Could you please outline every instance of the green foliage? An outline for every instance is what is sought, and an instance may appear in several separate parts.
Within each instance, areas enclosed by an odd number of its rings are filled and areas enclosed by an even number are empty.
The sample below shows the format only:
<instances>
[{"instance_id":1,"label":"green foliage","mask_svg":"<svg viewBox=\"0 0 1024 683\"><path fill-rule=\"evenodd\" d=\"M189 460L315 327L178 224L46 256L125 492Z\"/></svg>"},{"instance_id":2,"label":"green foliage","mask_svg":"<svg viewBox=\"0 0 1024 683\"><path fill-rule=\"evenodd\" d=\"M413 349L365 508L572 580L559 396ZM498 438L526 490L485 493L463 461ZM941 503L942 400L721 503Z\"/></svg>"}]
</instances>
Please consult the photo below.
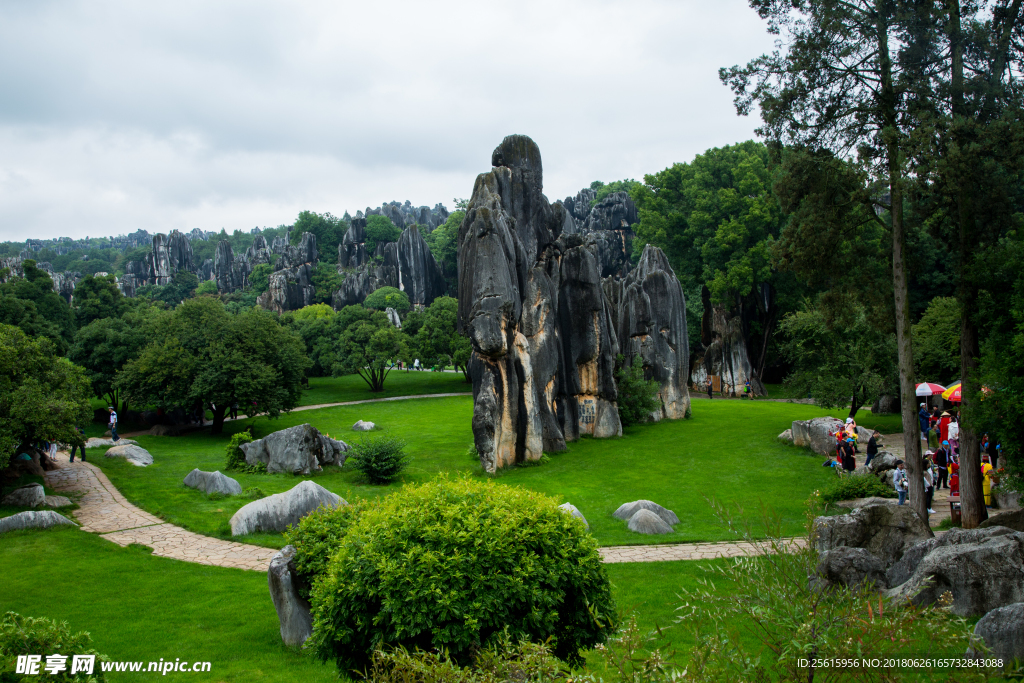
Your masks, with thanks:
<instances>
[{"instance_id":1,"label":"green foliage","mask_svg":"<svg viewBox=\"0 0 1024 683\"><path fill-rule=\"evenodd\" d=\"M337 344L338 360L331 371L335 375L358 373L369 386L371 391L377 392L383 389L384 382L391 369L393 360L405 356L409 338L400 330L395 328L388 319L385 313L379 311L372 314L369 319L354 321L345 327Z\"/></svg>"},{"instance_id":2,"label":"green foliage","mask_svg":"<svg viewBox=\"0 0 1024 683\"><path fill-rule=\"evenodd\" d=\"M372 484L387 484L394 480L408 465L410 459L408 455L404 453L405 442L397 437L387 436L370 437L359 443L353 445L352 451L345 463L351 463L355 469L362 473Z\"/></svg>"},{"instance_id":3,"label":"green foliage","mask_svg":"<svg viewBox=\"0 0 1024 683\"><path fill-rule=\"evenodd\" d=\"M617 180L607 184L600 181L596 181L589 186L596 191L596 198L590 202L590 208L593 208L598 203L609 195L614 193L621 192L631 193L637 187L642 184L632 179Z\"/></svg>"},{"instance_id":4,"label":"green foliage","mask_svg":"<svg viewBox=\"0 0 1024 683\"><path fill-rule=\"evenodd\" d=\"M94 395L105 399L109 405L120 405L118 392L114 385L117 374L127 362L137 357L150 342L156 328L168 315L158 308L143 304L128 312L121 318L103 318L94 320L77 331L68 357L85 370Z\"/></svg>"},{"instance_id":5,"label":"green foliage","mask_svg":"<svg viewBox=\"0 0 1024 683\"><path fill-rule=\"evenodd\" d=\"M89 422L91 415L88 399L90 395L89 384L84 371L66 359L58 356L52 343L45 338L31 339L20 328L0 324L0 470L6 467L11 458L25 449L33 442L45 439L71 443L78 443L81 438L74 428Z\"/></svg>"},{"instance_id":6,"label":"green foliage","mask_svg":"<svg viewBox=\"0 0 1024 683\"><path fill-rule=\"evenodd\" d=\"M320 259L325 262L330 262L336 259L338 245L343 238L348 226L344 220L336 217L329 213L319 214L309 211L301 211L297 218L290 233L290 240L292 245L298 245L304 232L309 232L315 236Z\"/></svg>"},{"instance_id":7,"label":"green foliage","mask_svg":"<svg viewBox=\"0 0 1024 683\"><path fill-rule=\"evenodd\" d=\"M229 443L225 449L226 452L225 471L242 470L247 467L246 458L241 446L243 444L251 443L253 440L249 432L244 431L233 434Z\"/></svg>"},{"instance_id":8,"label":"green foliage","mask_svg":"<svg viewBox=\"0 0 1024 683\"><path fill-rule=\"evenodd\" d=\"M838 478L821 493L821 501L826 504L833 504L839 501L852 500L858 498L875 497L896 498L897 494L892 486L885 485L876 477L870 474L851 475Z\"/></svg>"},{"instance_id":9,"label":"green foliage","mask_svg":"<svg viewBox=\"0 0 1024 683\"><path fill-rule=\"evenodd\" d=\"M263 490L257 487L247 487L242 491L241 497L254 500L262 499L267 495ZM262 462L258 464L263 465L263 472L265 472L265 466Z\"/></svg>"},{"instance_id":10,"label":"green foliage","mask_svg":"<svg viewBox=\"0 0 1024 683\"><path fill-rule=\"evenodd\" d=\"M960 306L954 297L937 297L930 302L924 316L913 328L914 357L918 382L949 382L960 378L960 339L961 323Z\"/></svg>"},{"instance_id":11,"label":"green foliage","mask_svg":"<svg viewBox=\"0 0 1024 683\"><path fill-rule=\"evenodd\" d=\"M217 295L219 290L215 281L211 280L206 280L199 284L195 291L195 296Z\"/></svg>"},{"instance_id":12,"label":"green foliage","mask_svg":"<svg viewBox=\"0 0 1024 683\"><path fill-rule=\"evenodd\" d=\"M316 291L316 299L319 304L326 305L332 303L333 293L342 288L344 277L339 273L334 261L321 260L317 265L311 279Z\"/></svg>"},{"instance_id":13,"label":"green foliage","mask_svg":"<svg viewBox=\"0 0 1024 683\"><path fill-rule=\"evenodd\" d=\"M452 481L443 478L418 486L407 486L394 495L371 502L348 529L323 578L314 584L312 599L314 632L307 644L321 659L336 661L340 672L365 669L374 650L395 647L447 650L456 662L467 663L476 649L490 645L506 628L510 639L543 642L551 637L555 656L579 664L580 650L600 643L615 630L616 619L608 580L593 538L578 519L559 510L554 499L522 489L466 479Z\"/></svg>"},{"instance_id":14,"label":"green foliage","mask_svg":"<svg viewBox=\"0 0 1024 683\"><path fill-rule=\"evenodd\" d=\"M199 285L198 277L190 272L182 270L175 273L170 284L164 285L146 285L138 288L136 292L137 296L147 299L164 303L171 307L175 307L184 301L193 297Z\"/></svg>"},{"instance_id":15,"label":"green foliage","mask_svg":"<svg viewBox=\"0 0 1024 683\"><path fill-rule=\"evenodd\" d=\"M410 333L416 335L418 357L428 366L439 365L452 365L462 371L469 382L468 365L472 350L470 340L459 332L457 323L458 305L457 299L450 297L439 297L432 302L424 314L423 324L413 333L411 326L407 324L402 327Z\"/></svg>"},{"instance_id":16,"label":"green foliage","mask_svg":"<svg viewBox=\"0 0 1024 683\"><path fill-rule=\"evenodd\" d=\"M449 287L449 291L454 291L457 287L458 270L457 266L458 242L458 233L465 216L465 210L458 210L451 213L445 223L438 226L428 234L424 238Z\"/></svg>"},{"instance_id":17,"label":"green foliage","mask_svg":"<svg viewBox=\"0 0 1024 683\"><path fill-rule=\"evenodd\" d=\"M411 305L407 294L393 287L386 286L379 288L365 298L363 305L367 308L383 310L389 307L393 308L400 314L405 314L410 310Z\"/></svg>"},{"instance_id":18,"label":"green foliage","mask_svg":"<svg viewBox=\"0 0 1024 683\"><path fill-rule=\"evenodd\" d=\"M43 659L38 671L44 676L40 679L57 683L90 683L106 681L100 662L110 661L108 657L99 653L93 648L90 633L82 631L73 634L67 622L59 622L46 618L25 617L8 610L0 621L0 680L7 682L40 680L38 675L15 675L17 655L41 655ZM71 675L73 655L95 655L93 671L91 675L80 672ZM66 670L58 674L45 673L46 655L59 654L66 656Z\"/></svg>"},{"instance_id":19,"label":"green foliage","mask_svg":"<svg viewBox=\"0 0 1024 683\"><path fill-rule=\"evenodd\" d=\"M307 306L295 311L291 314L295 320L304 321L319 319L329 319L333 317L335 313L332 307L323 303L318 303Z\"/></svg>"},{"instance_id":20,"label":"green foliage","mask_svg":"<svg viewBox=\"0 0 1024 683\"><path fill-rule=\"evenodd\" d=\"M619 354L617 358L618 369L615 374L616 385L618 394L618 408L621 424L626 426L651 420L651 414L660 407L660 402L657 396L660 386L655 380L646 380L642 357L638 354L633 358L631 363L627 364L623 355Z\"/></svg>"},{"instance_id":21,"label":"green foliage","mask_svg":"<svg viewBox=\"0 0 1024 683\"><path fill-rule=\"evenodd\" d=\"M372 256L376 249L378 243L394 242L398 240L401 235L401 231L390 219L385 216L379 215L371 215L366 217L365 240L365 246L368 254Z\"/></svg>"},{"instance_id":22,"label":"green foliage","mask_svg":"<svg viewBox=\"0 0 1024 683\"><path fill-rule=\"evenodd\" d=\"M123 296L117 285L115 275L99 276L87 275L75 285L73 301L76 318L79 327L84 326L97 319L116 317L121 314L123 307Z\"/></svg>"},{"instance_id":23,"label":"green foliage","mask_svg":"<svg viewBox=\"0 0 1024 683\"><path fill-rule=\"evenodd\" d=\"M266 292L269 288L269 278L273 270L272 266L266 263L256 264L248 278L251 292L257 296Z\"/></svg>"},{"instance_id":24,"label":"green foliage","mask_svg":"<svg viewBox=\"0 0 1024 683\"><path fill-rule=\"evenodd\" d=\"M301 518L297 526L289 528L285 534L286 544L292 545L297 549L293 559L297 574L302 578L299 587L299 592L304 598L309 599L312 588L316 581L326 574L330 559L341 544L350 527L365 506L361 501L352 504L335 507L321 506Z\"/></svg>"},{"instance_id":25,"label":"green foliage","mask_svg":"<svg viewBox=\"0 0 1024 683\"><path fill-rule=\"evenodd\" d=\"M53 290L53 281L47 272L36 267L36 261L28 259L22 263L24 277L15 277L0 285L0 323L18 326L27 334L34 337L47 337L61 353L65 352L74 334L74 314L67 302Z\"/></svg>"}]
</instances>

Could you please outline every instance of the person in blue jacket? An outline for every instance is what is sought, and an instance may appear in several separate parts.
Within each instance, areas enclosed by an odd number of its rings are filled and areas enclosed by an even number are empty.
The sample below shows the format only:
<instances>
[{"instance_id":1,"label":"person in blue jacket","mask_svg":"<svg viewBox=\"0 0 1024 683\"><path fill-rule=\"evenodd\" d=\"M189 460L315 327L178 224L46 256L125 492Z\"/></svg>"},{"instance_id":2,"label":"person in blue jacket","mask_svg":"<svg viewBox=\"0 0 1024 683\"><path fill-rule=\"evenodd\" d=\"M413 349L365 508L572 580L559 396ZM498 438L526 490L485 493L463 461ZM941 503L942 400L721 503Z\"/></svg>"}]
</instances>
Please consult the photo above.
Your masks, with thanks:
<instances>
[{"instance_id":1,"label":"person in blue jacket","mask_svg":"<svg viewBox=\"0 0 1024 683\"><path fill-rule=\"evenodd\" d=\"M930 416L925 403L921 402L920 405L920 409L918 415L920 424L921 436L923 440L927 441L929 428Z\"/></svg>"}]
</instances>

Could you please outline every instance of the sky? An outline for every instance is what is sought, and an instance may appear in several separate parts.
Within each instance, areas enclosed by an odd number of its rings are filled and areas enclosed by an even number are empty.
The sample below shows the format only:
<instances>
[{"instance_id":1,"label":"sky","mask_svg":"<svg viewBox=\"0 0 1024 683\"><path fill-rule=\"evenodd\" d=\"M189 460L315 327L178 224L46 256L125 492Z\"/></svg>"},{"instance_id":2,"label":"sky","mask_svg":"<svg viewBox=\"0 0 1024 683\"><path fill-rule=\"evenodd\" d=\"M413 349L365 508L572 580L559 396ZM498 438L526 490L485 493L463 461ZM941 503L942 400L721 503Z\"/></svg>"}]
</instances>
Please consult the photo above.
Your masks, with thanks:
<instances>
[{"instance_id":1,"label":"sky","mask_svg":"<svg viewBox=\"0 0 1024 683\"><path fill-rule=\"evenodd\" d=\"M234 229L291 224L300 210L343 214L394 200L452 208L453 198L469 197L476 175L489 169L491 151L509 133L529 134L539 145L544 165L544 191L550 200L569 196L596 180L637 179L712 148L753 138L758 118L736 116L730 91L718 81L718 68L743 63L773 48L773 39L745 0L707 0L396 2L232 2L141 2L34 0L0 5L0 241L127 234L141 228L149 232Z\"/></svg>"}]
</instances>

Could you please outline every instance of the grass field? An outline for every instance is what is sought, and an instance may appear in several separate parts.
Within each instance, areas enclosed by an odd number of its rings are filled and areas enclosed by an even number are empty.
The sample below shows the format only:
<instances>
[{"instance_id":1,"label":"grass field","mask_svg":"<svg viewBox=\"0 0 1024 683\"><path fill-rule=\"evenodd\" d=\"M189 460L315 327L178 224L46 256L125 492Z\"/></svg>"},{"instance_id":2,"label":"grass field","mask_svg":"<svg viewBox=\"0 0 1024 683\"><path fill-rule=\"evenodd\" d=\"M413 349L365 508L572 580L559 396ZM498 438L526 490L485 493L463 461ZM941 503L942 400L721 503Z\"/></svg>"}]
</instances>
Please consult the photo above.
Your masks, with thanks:
<instances>
[{"instance_id":1,"label":"grass field","mask_svg":"<svg viewBox=\"0 0 1024 683\"><path fill-rule=\"evenodd\" d=\"M400 396L439 393L463 393L472 391L472 384L466 382L461 372L443 372L392 370L386 378L383 391L375 393L371 392L365 381L355 374L338 377L327 377L309 378L309 390L303 390L300 405L314 405Z\"/></svg>"},{"instance_id":2,"label":"grass field","mask_svg":"<svg viewBox=\"0 0 1024 683\"><path fill-rule=\"evenodd\" d=\"M696 401L692 419L629 427L621 439L588 439L570 444L567 453L551 454L545 464L502 471L498 476L502 483L525 486L573 503L583 512L603 545L667 542L731 540L735 536L712 515L707 500L712 498L752 518L763 503L780 513L788 534L802 531L803 505L810 493L834 478L809 451L780 444L775 437L794 420L823 415L827 412L810 405L761 401ZM370 420L406 440L412 463L398 481L389 486L369 486L353 468L332 468L314 477L317 483L349 500L384 495L403 483L426 481L440 473L485 477L475 457L470 455L472 400L469 396L356 405L295 412L276 420L252 419L256 437L307 421L336 438L355 442L363 438L350 430L356 419ZM155 465L139 469L119 459L105 459L94 448L89 459L100 466L130 501L170 522L207 535L228 537L230 516L247 501L235 498L212 499L181 484L193 467L208 471L223 469L228 435L214 436L202 433L184 437L139 436L137 441L154 455ZM681 520L674 534L656 537L636 535L610 515L621 503L641 498L651 499L675 511ZM269 494L287 490L301 479L290 475L256 475L232 473L244 488L254 486ZM245 541L278 547L278 535L248 536ZM228 431L242 429L250 420L227 425Z\"/></svg>"}]
</instances>

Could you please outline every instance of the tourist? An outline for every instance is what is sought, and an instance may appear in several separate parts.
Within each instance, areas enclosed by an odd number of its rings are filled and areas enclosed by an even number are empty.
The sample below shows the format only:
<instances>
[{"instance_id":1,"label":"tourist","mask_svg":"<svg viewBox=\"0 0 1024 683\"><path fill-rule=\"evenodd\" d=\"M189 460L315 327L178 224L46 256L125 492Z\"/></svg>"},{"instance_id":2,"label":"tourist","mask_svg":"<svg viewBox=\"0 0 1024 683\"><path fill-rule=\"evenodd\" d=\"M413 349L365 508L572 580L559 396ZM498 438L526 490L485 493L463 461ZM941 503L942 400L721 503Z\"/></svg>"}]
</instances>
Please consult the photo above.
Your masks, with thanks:
<instances>
[{"instance_id":1,"label":"tourist","mask_svg":"<svg viewBox=\"0 0 1024 683\"><path fill-rule=\"evenodd\" d=\"M954 462L950 464L949 495L950 497L959 496L959 467L958 463Z\"/></svg>"},{"instance_id":2,"label":"tourist","mask_svg":"<svg viewBox=\"0 0 1024 683\"><path fill-rule=\"evenodd\" d=\"M997 466L1001 448L1001 444L997 444L994 439L990 439L984 452L988 454L991 463L994 469Z\"/></svg>"},{"instance_id":3,"label":"tourist","mask_svg":"<svg viewBox=\"0 0 1024 683\"><path fill-rule=\"evenodd\" d=\"M872 433L867 444L866 451L866 456L865 467L869 466L872 460L878 454L878 445L877 440L880 434L876 429Z\"/></svg>"},{"instance_id":4,"label":"tourist","mask_svg":"<svg viewBox=\"0 0 1024 683\"><path fill-rule=\"evenodd\" d=\"M84 438L85 433L83 429L77 426L73 428L75 433L74 439L71 444L70 453L70 462L74 462L76 449L78 449L82 461L86 462Z\"/></svg>"},{"instance_id":5,"label":"tourist","mask_svg":"<svg viewBox=\"0 0 1024 683\"><path fill-rule=\"evenodd\" d=\"M959 450L959 427L958 416L952 419L948 426L947 433L947 439L949 443L949 450L951 453Z\"/></svg>"},{"instance_id":6,"label":"tourist","mask_svg":"<svg viewBox=\"0 0 1024 683\"><path fill-rule=\"evenodd\" d=\"M114 442L117 442L120 438L117 433L117 424L118 418L113 406L108 406L109 419L108 426L111 432L111 437Z\"/></svg>"},{"instance_id":7,"label":"tourist","mask_svg":"<svg viewBox=\"0 0 1024 683\"><path fill-rule=\"evenodd\" d=\"M709 399L713 399L713 382L711 376L708 376L706 383L706 388Z\"/></svg>"},{"instance_id":8,"label":"tourist","mask_svg":"<svg viewBox=\"0 0 1024 683\"><path fill-rule=\"evenodd\" d=\"M418 371L421 369L420 364L419 358L415 358L417 359L414 359L413 369Z\"/></svg>"},{"instance_id":9,"label":"tourist","mask_svg":"<svg viewBox=\"0 0 1024 683\"><path fill-rule=\"evenodd\" d=\"M231 406L230 411L230 418L233 420L237 420L238 416L238 403L234 402Z\"/></svg>"},{"instance_id":10,"label":"tourist","mask_svg":"<svg viewBox=\"0 0 1024 683\"><path fill-rule=\"evenodd\" d=\"M904 460L897 460L896 464L898 468L894 471L893 480L895 489L898 495L898 505L902 506L905 504L909 486Z\"/></svg>"},{"instance_id":11,"label":"tourist","mask_svg":"<svg viewBox=\"0 0 1024 683\"><path fill-rule=\"evenodd\" d=\"M859 437L855 420L851 417L847 417L845 424L845 433L847 438L852 441L853 450L857 453L857 448Z\"/></svg>"},{"instance_id":12,"label":"tourist","mask_svg":"<svg viewBox=\"0 0 1024 683\"><path fill-rule=\"evenodd\" d=\"M745 380L744 390L745 396L749 399L753 400L753 395L751 387L751 382L749 378Z\"/></svg>"},{"instance_id":13,"label":"tourist","mask_svg":"<svg viewBox=\"0 0 1024 683\"><path fill-rule=\"evenodd\" d=\"M939 428L939 442L948 441L949 438L948 433L948 428L952 420L952 418L949 412L943 411L941 414L938 426Z\"/></svg>"},{"instance_id":14,"label":"tourist","mask_svg":"<svg viewBox=\"0 0 1024 683\"><path fill-rule=\"evenodd\" d=\"M951 452L949 449L949 443L947 440L933 455L933 461L937 468L937 476L936 489L949 488L947 479L948 475L948 469L951 459Z\"/></svg>"},{"instance_id":15,"label":"tourist","mask_svg":"<svg viewBox=\"0 0 1024 683\"><path fill-rule=\"evenodd\" d=\"M991 492L992 482L989 473L993 470L988 453L987 454L982 455L982 463L980 468L983 479L983 491L986 507L991 508Z\"/></svg>"},{"instance_id":16,"label":"tourist","mask_svg":"<svg viewBox=\"0 0 1024 683\"><path fill-rule=\"evenodd\" d=\"M926 404L922 402L920 405L920 409L918 415L922 439L927 442L928 438L930 416L926 408Z\"/></svg>"},{"instance_id":17,"label":"tourist","mask_svg":"<svg viewBox=\"0 0 1024 683\"><path fill-rule=\"evenodd\" d=\"M922 461L923 477L923 481L925 489L925 502L928 515L935 512L931 507L934 494L934 483L935 479L932 470L932 462L927 456Z\"/></svg>"},{"instance_id":18,"label":"tourist","mask_svg":"<svg viewBox=\"0 0 1024 683\"><path fill-rule=\"evenodd\" d=\"M842 468L848 473L853 473L856 469L856 464L853 439L847 438L842 447Z\"/></svg>"}]
</instances>

